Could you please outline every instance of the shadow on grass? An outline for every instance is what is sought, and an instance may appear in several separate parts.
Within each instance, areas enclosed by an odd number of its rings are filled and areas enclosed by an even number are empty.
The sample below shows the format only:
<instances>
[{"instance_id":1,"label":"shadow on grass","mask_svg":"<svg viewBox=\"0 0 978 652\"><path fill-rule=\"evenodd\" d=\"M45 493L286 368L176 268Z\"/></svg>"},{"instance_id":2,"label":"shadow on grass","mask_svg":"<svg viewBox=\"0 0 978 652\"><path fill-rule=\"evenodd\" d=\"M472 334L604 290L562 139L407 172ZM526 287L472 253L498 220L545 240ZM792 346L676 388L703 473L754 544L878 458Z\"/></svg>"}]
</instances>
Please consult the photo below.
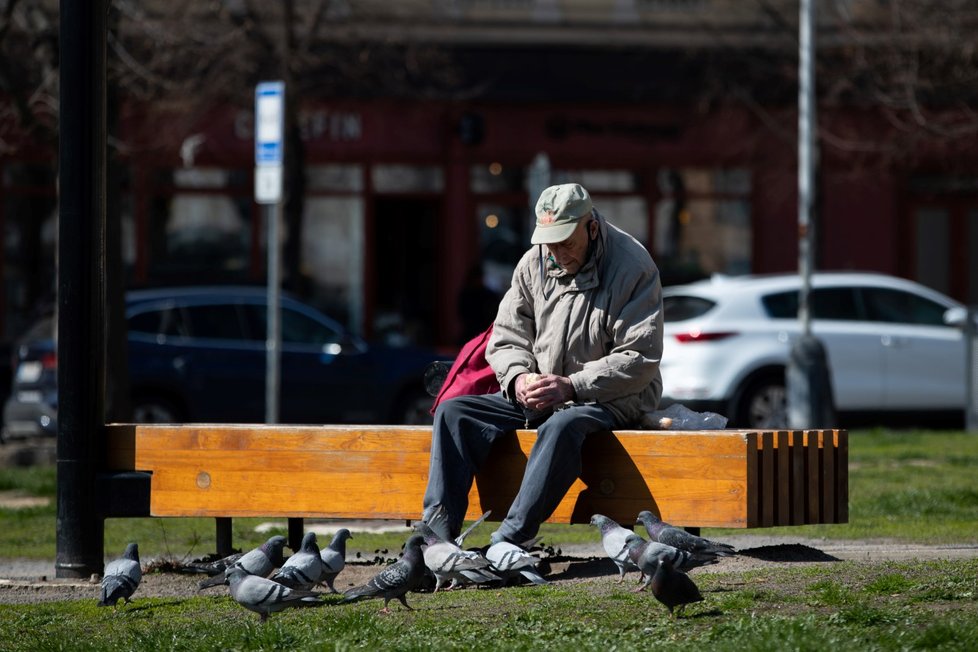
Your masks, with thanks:
<instances>
[{"instance_id":1,"label":"shadow on grass","mask_svg":"<svg viewBox=\"0 0 978 652\"><path fill-rule=\"evenodd\" d=\"M566 567L549 575L544 575L550 580L578 579L611 576L617 576L617 571L611 559L589 559L581 561L571 558L551 558L546 560L553 567L559 568L566 563Z\"/></svg>"},{"instance_id":2,"label":"shadow on grass","mask_svg":"<svg viewBox=\"0 0 978 652\"><path fill-rule=\"evenodd\" d=\"M778 562L830 562L841 561L840 559L817 549L800 544L782 544L739 550L738 555L763 561Z\"/></svg>"}]
</instances>

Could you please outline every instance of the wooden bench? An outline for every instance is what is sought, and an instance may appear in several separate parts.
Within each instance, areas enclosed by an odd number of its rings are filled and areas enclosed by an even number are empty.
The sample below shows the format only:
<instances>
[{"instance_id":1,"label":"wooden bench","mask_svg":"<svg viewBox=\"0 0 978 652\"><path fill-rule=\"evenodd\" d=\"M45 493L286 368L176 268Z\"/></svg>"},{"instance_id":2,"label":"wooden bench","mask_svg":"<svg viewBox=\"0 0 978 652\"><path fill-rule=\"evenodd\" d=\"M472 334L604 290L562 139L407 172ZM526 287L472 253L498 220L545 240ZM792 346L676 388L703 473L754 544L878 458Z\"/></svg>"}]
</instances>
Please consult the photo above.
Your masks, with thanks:
<instances>
[{"instance_id":1,"label":"wooden bench","mask_svg":"<svg viewBox=\"0 0 978 652\"><path fill-rule=\"evenodd\" d=\"M105 481L124 479L150 483L135 495L148 497L148 504L106 509L106 515L145 515L157 517L214 517L218 519L218 549L230 549L230 517L279 517L289 519L290 540L299 541L303 518L415 520L420 516L428 469L431 429L424 426L309 426L234 424L137 425L112 423L108 428ZM842 430L773 431L728 430L708 431L648 431L627 430L589 435L583 448L584 470L549 520L558 523L587 523L593 513L602 513L622 523L633 523L638 511L650 509L669 522L686 527L750 528L821 523L848 522L847 432ZM470 495L468 520L492 509L490 520L503 518L516 492L536 431L522 430L498 441L485 468L478 474Z\"/></svg>"}]
</instances>

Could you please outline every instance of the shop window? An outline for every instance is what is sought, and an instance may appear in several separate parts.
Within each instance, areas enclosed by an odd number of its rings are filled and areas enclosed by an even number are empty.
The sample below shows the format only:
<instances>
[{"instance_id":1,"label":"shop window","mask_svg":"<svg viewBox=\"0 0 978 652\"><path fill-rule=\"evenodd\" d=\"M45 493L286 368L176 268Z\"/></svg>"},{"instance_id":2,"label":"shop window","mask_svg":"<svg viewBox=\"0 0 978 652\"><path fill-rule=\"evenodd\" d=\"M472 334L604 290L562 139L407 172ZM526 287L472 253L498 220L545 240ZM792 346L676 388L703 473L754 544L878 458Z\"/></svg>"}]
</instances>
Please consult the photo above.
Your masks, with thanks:
<instances>
[{"instance_id":1,"label":"shop window","mask_svg":"<svg viewBox=\"0 0 978 652\"><path fill-rule=\"evenodd\" d=\"M179 168L173 170L173 181L174 185L180 188L217 189L224 188L229 185L229 170L210 168Z\"/></svg>"},{"instance_id":2,"label":"shop window","mask_svg":"<svg viewBox=\"0 0 978 652\"><path fill-rule=\"evenodd\" d=\"M587 189L589 193L593 195L603 193L629 193L636 192L639 186L638 180L632 171L626 170L579 169L581 170L556 170L553 175L552 184L573 183L578 183Z\"/></svg>"},{"instance_id":3,"label":"shop window","mask_svg":"<svg viewBox=\"0 0 978 652\"><path fill-rule=\"evenodd\" d=\"M373 166L371 178L374 191L378 193L439 193L444 191L444 175L442 167L431 166L393 165L385 164Z\"/></svg>"},{"instance_id":4,"label":"shop window","mask_svg":"<svg viewBox=\"0 0 978 652\"><path fill-rule=\"evenodd\" d=\"M610 222L633 236L645 245L649 242L649 229L648 206L645 198L630 193L636 193L640 187L639 177L632 170L586 169L562 169L554 171L551 181L552 184L578 183L587 189L598 212ZM622 196L608 195L610 193L622 193Z\"/></svg>"},{"instance_id":5,"label":"shop window","mask_svg":"<svg viewBox=\"0 0 978 652\"><path fill-rule=\"evenodd\" d=\"M365 249L364 232L364 203L360 197L311 197L306 200L303 226L302 251L302 269L312 286L312 301L331 317L345 324L355 333L363 333L363 253Z\"/></svg>"},{"instance_id":6,"label":"shop window","mask_svg":"<svg viewBox=\"0 0 978 652\"><path fill-rule=\"evenodd\" d=\"M222 280L244 279L249 271L251 198L225 195L178 193L168 197L156 197L151 203L149 224L150 272L152 276L174 282L204 282Z\"/></svg>"},{"instance_id":7,"label":"shop window","mask_svg":"<svg viewBox=\"0 0 978 652\"><path fill-rule=\"evenodd\" d=\"M236 169L193 167L187 168L179 167L177 168L156 168L151 170L150 181L155 187L194 190L208 190L241 189L250 188L253 180L253 171L246 169Z\"/></svg>"},{"instance_id":8,"label":"shop window","mask_svg":"<svg viewBox=\"0 0 978 652\"><path fill-rule=\"evenodd\" d=\"M483 263L484 283L493 291L502 293L509 287L513 271L516 265L526 250L530 247L529 236L529 226L532 220L530 211L528 207L486 202L478 205L476 210L478 222L479 236L480 258Z\"/></svg>"},{"instance_id":9,"label":"shop window","mask_svg":"<svg viewBox=\"0 0 978 652\"><path fill-rule=\"evenodd\" d=\"M736 275L751 272L752 232L750 195L752 184L750 170L736 168L684 168L660 170L657 181L661 198L655 207L653 253L662 273L664 284L684 283L716 273Z\"/></svg>"},{"instance_id":10,"label":"shop window","mask_svg":"<svg viewBox=\"0 0 978 652\"><path fill-rule=\"evenodd\" d=\"M597 211L609 222L633 236L640 242L647 245L649 240L648 217L648 205L644 198L636 196L610 197L592 194L592 202Z\"/></svg>"},{"instance_id":11,"label":"shop window","mask_svg":"<svg viewBox=\"0 0 978 652\"><path fill-rule=\"evenodd\" d=\"M524 168L520 166L507 165L497 162L492 162L484 164L470 166L470 188L472 192L482 194L518 192L523 192L525 175Z\"/></svg>"},{"instance_id":12,"label":"shop window","mask_svg":"<svg viewBox=\"0 0 978 652\"><path fill-rule=\"evenodd\" d=\"M325 192L362 192L364 188L363 168L359 165L350 165L334 164L332 165L310 166L307 170L308 189L312 191Z\"/></svg>"}]
</instances>

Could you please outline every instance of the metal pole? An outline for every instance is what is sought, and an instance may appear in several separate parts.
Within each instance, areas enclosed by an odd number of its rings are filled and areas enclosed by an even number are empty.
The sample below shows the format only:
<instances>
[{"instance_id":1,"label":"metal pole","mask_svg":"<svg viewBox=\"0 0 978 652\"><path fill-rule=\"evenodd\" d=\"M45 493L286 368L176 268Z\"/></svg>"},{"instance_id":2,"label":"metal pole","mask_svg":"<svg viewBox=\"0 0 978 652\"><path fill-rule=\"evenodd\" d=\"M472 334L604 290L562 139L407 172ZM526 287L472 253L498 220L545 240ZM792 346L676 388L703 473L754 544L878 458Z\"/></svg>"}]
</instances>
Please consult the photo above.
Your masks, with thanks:
<instances>
[{"instance_id":1,"label":"metal pole","mask_svg":"<svg viewBox=\"0 0 978 652\"><path fill-rule=\"evenodd\" d=\"M281 339L280 324L280 259L279 226L281 217L282 203L278 202L266 205L265 211L267 223L267 302L266 372L265 422L271 424L279 421L280 372L280 343Z\"/></svg>"},{"instance_id":2,"label":"metal pole","mask_svg":"<svg viewBox=\"0 0 978 652\"><path fill-rule=\"evenodd\" d=\"M799 295L799 317L803 336L810 336L811 330L810 297L812 264L811 259L814 228L812 222L815 147L814 132L816 122L814 80L814 42L813 38L814 0L800 0L799 49L799 59L798 178L798 218L799 270L801 278L801 287Z\"/></svg>"},{"instance_id":3,"label":"metal pole","mask_svg":"<svg viewBox=\"0 0 978 652\"><path fill-rule=\"evenodd\" d=\"M786 397L788 426L795 429L832 426L835 419L835 415L827 357L824 347L812 331L811 299L812 247L814 240L814 211L815 167L817 163L815 83L814 59L815 53L814 39L815 9L814 0L800 0L799 42L798 151L798 235L800 284L798 308L801 335L793 342L786 371Z\"/></svg>"},{"instance_id":4,"label":"metal pole","mask_svg":"<svg viewBox=\"0 0 978 652\"><path fill-rule=\"evenodd\" d=\"M88 577L103 570L103 523L97 499L96 475L104 447L105 367L105 324L106 138L106 0L60 0L60 97L58 275L58 384L59 400L57 458L57 514L55 575L60 578Z\"/></svg>"}]
</instances>

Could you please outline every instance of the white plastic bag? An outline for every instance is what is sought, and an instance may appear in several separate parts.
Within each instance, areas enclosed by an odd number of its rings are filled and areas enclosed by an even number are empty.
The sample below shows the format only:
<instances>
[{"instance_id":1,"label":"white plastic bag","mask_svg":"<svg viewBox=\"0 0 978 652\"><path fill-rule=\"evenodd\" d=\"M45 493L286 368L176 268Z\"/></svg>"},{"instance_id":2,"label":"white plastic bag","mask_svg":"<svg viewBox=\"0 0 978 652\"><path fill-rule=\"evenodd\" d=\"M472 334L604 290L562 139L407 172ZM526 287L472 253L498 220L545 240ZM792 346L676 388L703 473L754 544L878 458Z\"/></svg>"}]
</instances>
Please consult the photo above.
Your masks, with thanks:
<instances>
[{"instance_id":1,"label":"white plastic bag","mask_svg":"<svg viewBox=\"0 0 978 652\"><path fill-rule=\"evenodd\" d=\"M728 419L722 415L712 412L696 412L678 403L673 403L667 408L646 413L639 424L642 429L661 430L702 430L725 429Z\"/></svg>"}]
</instances>

